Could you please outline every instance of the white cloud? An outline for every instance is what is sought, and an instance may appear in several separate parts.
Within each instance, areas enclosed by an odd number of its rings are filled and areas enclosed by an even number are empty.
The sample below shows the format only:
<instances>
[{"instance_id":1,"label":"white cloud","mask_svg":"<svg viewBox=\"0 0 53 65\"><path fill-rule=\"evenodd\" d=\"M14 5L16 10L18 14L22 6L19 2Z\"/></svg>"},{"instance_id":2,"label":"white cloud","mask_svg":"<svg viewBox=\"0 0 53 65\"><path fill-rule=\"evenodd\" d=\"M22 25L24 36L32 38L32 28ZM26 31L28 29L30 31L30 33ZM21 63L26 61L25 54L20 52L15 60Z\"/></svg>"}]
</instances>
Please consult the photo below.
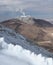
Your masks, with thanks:
<instances>
[{"instance_id":1,"label":"white cloud","mask_svg":"<svg viewBox=\"0 0 53 65\"><path fill-rule=\"evenodd\" d=\"M0 65L53 65L53 58L52 57L49 57L51 55L53 54L46 51L40 47L36 46L35 47L30 45L25 45L26 47L28 47L28 48L32 48L33 51L35 49L35 52L32 52L31 50L28 50L24 48L21 45L14 45L12 43L8 44L7 42L5 42L4 37L0 38ZM18 38L17 41L18 41L18 43L20 43L23 44L23 42L25 42L25 44L27 44L27 41L24 39L22 43L20 42L21 41L21 39L19 39L19 35L18 35ZM11 41L13 41L11 36L9 36L9 39L11 39ZM13 37L14 41L17 43L15 40L15 38ZM45 55L42 55L42 53ZM46 55L49 55L48 57ZM39 54L37 54L39 52ZM8 36L7 36L8 39ZM21 35L20 35L21 36ZM8 40L7 40L8 41ZM19 41L18 41L19 40ZM25 41L26 41L26 42Z\"/></svg>"},{"instance_id":2,"label":"white cloud","mask_svg":"<svg viewBox=\"0 0 53 65\"><path fill-rule=\"evenodd\" d=\"M0 11L5 11L3 12L8 11L12 11L13 12L14 11L15 12L21 8L25 9L25 10L29 9L33 11L37 12L37 11L41 13L50 14L50 18L52 16L53 17L51 14L53 14L53 0L0 0Z\"/></svg>"},{"instance_id":3,"label":"white cloud","mask_svg":"<svg viewBox=\"0 0 53 65\"><path fill-rule=\"evenodd\" d=\"M22 2L17 0L0 0L0 4L1 10L16 10L18 7L19 6L23 3Z\"/></svg>"},{"instance_id":4,"label":"white cloud","mask_svg":"<svg viewBox=\"0 0 53 65\"><path fill-rule=\"evenodd\" d=\"M1 10L3 8L5 11L5 9L10 10L15 10L21 8L25 8L23 9L28 8L34 8L35 10L39 10L42 11L40 10L44 11L42 10L46 11L50 10L48 11L53 11L53 2L52 4L53 0L0 0L0 4ZM4 6L5 5L7 6ZM1 7L1 6L2 6L2 7Z\"/></svg>"},{"instance_id":5,"label":"white cloud","mask_svg":"<svg viewBox=\"0 0 53 65\"><path fill-rule=\"evenodd\" d=\"M1 10L15 10L21 8L25 8L23 9L30 8L36 11L36 10L45 11L45 12L49 11L49 12L53 11L53 2L52 4L53 0L0 0L0 4ZM5 6L4 7L4 5L5 5Z\"/></svg>"}]
</instances>

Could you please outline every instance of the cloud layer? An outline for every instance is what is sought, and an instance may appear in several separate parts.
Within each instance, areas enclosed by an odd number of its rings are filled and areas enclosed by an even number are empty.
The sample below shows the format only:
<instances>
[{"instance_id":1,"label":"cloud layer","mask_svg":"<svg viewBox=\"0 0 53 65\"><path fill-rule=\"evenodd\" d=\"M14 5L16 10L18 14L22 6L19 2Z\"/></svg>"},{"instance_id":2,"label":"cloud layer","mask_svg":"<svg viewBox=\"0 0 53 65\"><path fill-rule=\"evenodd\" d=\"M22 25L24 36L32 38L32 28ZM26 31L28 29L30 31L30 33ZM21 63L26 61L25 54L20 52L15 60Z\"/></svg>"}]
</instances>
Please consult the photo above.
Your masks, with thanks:
<instances>
[{"instance_id":1,"label":"cloud layer","mask_svg":"<svg viewBox=\"0 0 53 65\"><path fill-rule=\"evenodd\" d=\"M32 14L30 15L35 16L39 18L44 18L53 19L53 0L0 0L0 18L2 14L2 16L7 12L11 12L11 15L9 16L16 15L12 13L15 13L20 9L22 8L23 9L28 13L26 14ZM9 15L9 14L8 13L8 15Z\"/></svg>"}]
</instances>

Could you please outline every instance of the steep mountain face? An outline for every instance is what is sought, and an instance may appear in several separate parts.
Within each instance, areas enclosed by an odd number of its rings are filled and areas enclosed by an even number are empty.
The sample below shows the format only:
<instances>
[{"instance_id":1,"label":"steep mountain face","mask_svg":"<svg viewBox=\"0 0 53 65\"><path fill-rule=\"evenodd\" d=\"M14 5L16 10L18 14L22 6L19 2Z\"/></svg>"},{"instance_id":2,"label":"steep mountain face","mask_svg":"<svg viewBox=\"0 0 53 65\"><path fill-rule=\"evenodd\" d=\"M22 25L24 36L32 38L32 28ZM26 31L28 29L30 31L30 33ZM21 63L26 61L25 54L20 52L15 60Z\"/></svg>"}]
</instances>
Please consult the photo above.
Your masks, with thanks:
<instances>
[{"instance_id":1,"label":"steep mountain face","mask_svg":"<svg viewBox=\"0 0 53 65\"><path fill-rule=\"evenodd\" d=\"M53 52L53 24L52 24L49 22L44 20L32 18L33 17L20 17L20 18L8 20L0 23L0 25L2 25L6 27L10 28L14 30L18 33L22 34L23 36L27 38L33 42L35 43L33 44L36 44L40 46L45 48L46 49L51 52Z\"/></svg>"},{"instance_id":2,"label":"steep mountain face","mask_svg":"<svg viewBox=\"0 0 53 65\"><path fill-rule=\"evenodd\" d=\"M52 57L53 57L53 53L48 52L48 51L43 48L36 45L34 47L34 44L29 40L18 33L17 33L13 30L5 27L5 26L0 25L0 49L6 48L6 44L13 44L14 46L19 45L23 47L25 49L30 50L30 51L35 53L36 54L40 54L40 52L43 56Z\"/></svg>"},{"instance_id":3,"label":"steep mountain face","mask_svg":"<svg viewBox=\"0 0 53 65\"><path fill-rule=\"evenodd\" d=\"M33 18L28 19L30 18L25 19L27 18L20 18L22 19L19 18L17 19L13 19L0 23L0 65L19 65L17 64L22 65L22 64L25 65L43 65L41 64L46 65L53 65L53 53L51 53L51 50L53 52L53 48L52 50L53 46L53 43L52 45L53 41L53 32L52 34L53 30L53 27L51 26L48 27L48 26L49 25L45 26L46 24L43 25L43 26L40 24L36 22L36 24L33 20ZM48 49L50 51L47 51ZM52 25L51 23L50 25ZM46 48L47 50L45 50ZM45 48L42 48L43 47Z\"/></svg>"},{"instance_id":4,"label":"steep mountain face","mask_svg":"<svg viewBox=\"0 0 53 65\"><path fill-rule=\"evenodd\" d=\"M0 25L0 65L43 65L41 64L46 65L53 65L53 53L48 52L48 51L43 48L33 44L32 42L18 33L17 33L13 30L6 27L2 25Z\"/></svg>"}]
</instances>

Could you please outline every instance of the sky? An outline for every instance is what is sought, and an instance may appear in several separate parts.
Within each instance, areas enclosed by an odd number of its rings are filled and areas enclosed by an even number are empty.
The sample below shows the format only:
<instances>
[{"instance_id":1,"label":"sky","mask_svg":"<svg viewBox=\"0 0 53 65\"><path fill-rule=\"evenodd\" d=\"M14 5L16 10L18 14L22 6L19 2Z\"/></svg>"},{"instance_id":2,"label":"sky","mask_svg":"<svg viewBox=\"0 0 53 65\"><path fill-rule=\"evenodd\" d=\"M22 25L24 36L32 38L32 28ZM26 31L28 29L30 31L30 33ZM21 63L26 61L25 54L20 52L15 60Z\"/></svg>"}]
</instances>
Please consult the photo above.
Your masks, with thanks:
<instances>
[{"instance_id":1,"label":"sky","mask_svg":"<svg viewBox=\"0 0 53 65\"><path fill-rule=\"evenodd\" d=\"M23 14L19 12L21 11L19 10L23 10L26 14L27 15L31 15L32 17L44 19L53 20L53 0L0 0L0 21L8 19L17 17Z\"/></svg>"}]
</instances>

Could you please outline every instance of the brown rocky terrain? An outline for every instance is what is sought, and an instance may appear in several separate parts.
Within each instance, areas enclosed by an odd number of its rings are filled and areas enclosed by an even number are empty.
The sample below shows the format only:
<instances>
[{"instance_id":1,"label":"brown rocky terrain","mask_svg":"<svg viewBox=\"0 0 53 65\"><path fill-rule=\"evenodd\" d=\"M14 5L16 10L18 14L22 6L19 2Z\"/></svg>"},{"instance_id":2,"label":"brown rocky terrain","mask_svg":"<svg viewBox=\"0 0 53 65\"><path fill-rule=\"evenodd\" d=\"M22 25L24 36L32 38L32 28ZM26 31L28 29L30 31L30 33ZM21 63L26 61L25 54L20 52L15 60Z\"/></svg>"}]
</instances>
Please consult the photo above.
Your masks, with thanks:
<instances>
[{"instance_id":1,"label":"brown rocky terrain","mask_svg":"<svg viewBox=\"0 0 53 65\"><path fill-rule=\"evenodd\" d=\"M52 24L49 22L44 20L32 18L33 17L21 17L23 18L19 17L21 18L7 20L3 22L0 23L0 25L3 25L16 31L16 32L21 34L33 42L34 42L35 45L37 42L37 46L38 45L45 48L46 49L51 52L53 52L53 24ZM35 42L36 42L36 43L35 44Z\"/></svg>"}]
</instances>

